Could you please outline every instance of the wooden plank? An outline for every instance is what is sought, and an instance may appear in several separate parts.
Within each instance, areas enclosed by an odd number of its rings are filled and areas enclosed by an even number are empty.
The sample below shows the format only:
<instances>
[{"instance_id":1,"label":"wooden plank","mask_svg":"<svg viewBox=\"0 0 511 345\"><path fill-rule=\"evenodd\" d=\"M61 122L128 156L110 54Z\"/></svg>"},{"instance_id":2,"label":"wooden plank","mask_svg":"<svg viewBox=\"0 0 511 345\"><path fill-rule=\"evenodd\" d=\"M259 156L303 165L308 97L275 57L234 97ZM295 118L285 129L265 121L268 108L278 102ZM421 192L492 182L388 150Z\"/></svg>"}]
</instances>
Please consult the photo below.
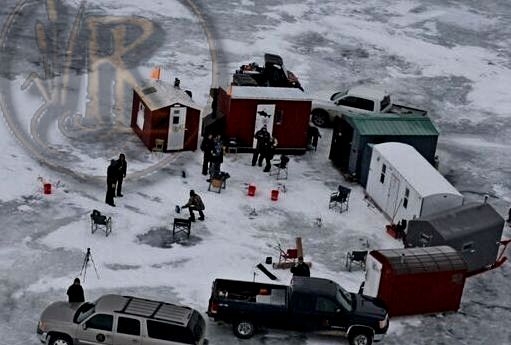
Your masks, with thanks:
<instances>
[{"instance_id":1,"label":"wooden plank","mask_svg":"<svg viewBox=\"0 0 511 345\"><path fill-rule=\"evenodd\" d=\"M297 237L296 240L296 245L297 253L298 257L302 257L304 256L303 253L302 241L301 237Z\"/></svg>"}]
</instances>

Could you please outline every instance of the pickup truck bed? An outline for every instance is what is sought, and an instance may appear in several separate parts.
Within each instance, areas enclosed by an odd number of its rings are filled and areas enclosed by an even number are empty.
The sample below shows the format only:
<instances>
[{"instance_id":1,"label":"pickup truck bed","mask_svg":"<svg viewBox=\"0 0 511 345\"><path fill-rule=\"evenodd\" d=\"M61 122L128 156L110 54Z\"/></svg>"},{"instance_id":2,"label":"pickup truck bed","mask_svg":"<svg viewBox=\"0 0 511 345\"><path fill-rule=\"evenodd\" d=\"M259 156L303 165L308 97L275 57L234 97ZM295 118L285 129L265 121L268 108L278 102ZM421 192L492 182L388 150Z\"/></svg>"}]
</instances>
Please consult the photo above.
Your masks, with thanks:
<instances>
[{"instance_id":1,"label":"pickup truck bed","mask_svg":"<svg viewBox=\"0 0 511 345\"><path fill-rule=\"evenodd\" d=\"M425 116L427 115L427 111L415 108L402 105L395 104L394 103L388 111L388 113L392 113L402 115Z\"/></svg>"}]
</instances>

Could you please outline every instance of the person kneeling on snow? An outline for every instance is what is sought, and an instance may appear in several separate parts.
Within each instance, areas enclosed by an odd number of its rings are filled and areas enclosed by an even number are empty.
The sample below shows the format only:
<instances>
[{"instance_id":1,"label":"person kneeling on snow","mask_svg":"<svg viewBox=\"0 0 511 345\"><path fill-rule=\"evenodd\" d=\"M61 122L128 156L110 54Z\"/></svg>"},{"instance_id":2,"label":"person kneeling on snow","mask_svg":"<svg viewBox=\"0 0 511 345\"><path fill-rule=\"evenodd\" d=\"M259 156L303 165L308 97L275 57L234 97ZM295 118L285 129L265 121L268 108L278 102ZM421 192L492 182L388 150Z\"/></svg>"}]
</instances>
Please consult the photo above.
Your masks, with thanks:
<instances>
[{"instance_id":1,"label":"person kneeling on snow","mask_svg":"<svg viewBox=\"0 0 511 345\"><path fill-rule=\"evenodd\" d=\"M195 216L193 211L198 211L199 215L199 220L203 221L205 218L203 211L205 208L202 200L199 195L196 194L194 190L190 190L190 197L187 203L180 208L187 208L189 209L190 217L190 221L194 222L195 220Z\"/></svg>"}]
</instances>

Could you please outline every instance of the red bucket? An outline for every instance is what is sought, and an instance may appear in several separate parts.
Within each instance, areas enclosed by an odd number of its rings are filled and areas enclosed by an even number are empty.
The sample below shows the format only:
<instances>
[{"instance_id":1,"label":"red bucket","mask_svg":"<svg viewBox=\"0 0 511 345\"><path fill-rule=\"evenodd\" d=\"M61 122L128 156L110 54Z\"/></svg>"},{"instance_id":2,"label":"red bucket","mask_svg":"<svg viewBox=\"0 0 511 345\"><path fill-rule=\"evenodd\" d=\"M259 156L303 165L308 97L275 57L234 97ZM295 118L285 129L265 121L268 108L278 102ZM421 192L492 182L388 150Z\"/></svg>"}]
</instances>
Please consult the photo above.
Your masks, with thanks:
<instances>
[{"instance_id":1,"label":"red bucket","mask_svg":"<svg viewBox=\"0 0 511 345\"><path fill-rule=\"evenodd\" d=\"M279 190L272 190L271 193L271 200L273 201L277 201L278 199L279 194Z\"/></svg>"},{"instance_id":2,"label":"red bucket","mask_svg":"<svg viewBox=\"0 0 511 345\"><path fill-rule=\"evenodd\" d=\"M248 187L248 196L254 196L256 191L256 186L251 184Z\"/></svg>"},{"instance_id":3,"label":"red bucket","mask_svg":"<svg viewBox=\"0 0 511 345\"><path fill-rule=\"evenodd\" d=\"M49 183L44 183L43 186L43 190L44 194L51 194L52 185Z\"/></svg>"}]
</instances>

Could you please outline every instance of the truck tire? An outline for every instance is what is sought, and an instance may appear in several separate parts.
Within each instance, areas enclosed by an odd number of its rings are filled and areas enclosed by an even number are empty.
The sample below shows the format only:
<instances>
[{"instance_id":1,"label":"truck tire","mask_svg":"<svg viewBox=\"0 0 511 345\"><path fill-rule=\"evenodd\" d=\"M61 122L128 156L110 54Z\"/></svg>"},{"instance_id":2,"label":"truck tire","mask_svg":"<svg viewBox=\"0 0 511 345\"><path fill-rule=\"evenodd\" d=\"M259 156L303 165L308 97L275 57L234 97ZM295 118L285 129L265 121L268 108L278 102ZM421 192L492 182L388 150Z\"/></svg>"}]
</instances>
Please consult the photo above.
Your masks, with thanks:
<instances>
[{"instance_id":1,"label":"truck tire","mask_svg":"<svg viewBox=\"0 0 511 345\"><path fill-rule=\"evenodd\" d=\"M73 345L71 340L67 337L63 335L58 335L54 336L51 336L49 343L49 345Z\"/></svg>"},{"instance_id":2,"label":"truck tire","mask_svg":"<svg viewBox=\"0 0 511 345\"><path fill-rule=\"evenodd\" d=\"M254 335L255 331L255 326L251 321L247 320L238 320L240 321L235 321L233 324L233 331L236 337L243 339L248 339L252 337Z\"/></svg>"},{"instance_id":3,"label":"truck tire","mask_svg":"<svg viewBox=\"0 0 511 345\"><path fill-rule=\"evenodd\" d=\"M314 109L312 112L311 120L314 125L318 127L326 127L328 126L330 122L329 115L325 110L321 109Z\"/></svg>"},{"instance_id":4,"label":"truck tire","mask_svg":"<svg viewBox=\"0 0 511 345\"><path fill-rule=\"evenodd\" d=\"M362 330L353 330L349 335L349 341L350 345L371 345L373 341L373 337L370 333L370 332Z\"/></svg>"}]
</instances>

